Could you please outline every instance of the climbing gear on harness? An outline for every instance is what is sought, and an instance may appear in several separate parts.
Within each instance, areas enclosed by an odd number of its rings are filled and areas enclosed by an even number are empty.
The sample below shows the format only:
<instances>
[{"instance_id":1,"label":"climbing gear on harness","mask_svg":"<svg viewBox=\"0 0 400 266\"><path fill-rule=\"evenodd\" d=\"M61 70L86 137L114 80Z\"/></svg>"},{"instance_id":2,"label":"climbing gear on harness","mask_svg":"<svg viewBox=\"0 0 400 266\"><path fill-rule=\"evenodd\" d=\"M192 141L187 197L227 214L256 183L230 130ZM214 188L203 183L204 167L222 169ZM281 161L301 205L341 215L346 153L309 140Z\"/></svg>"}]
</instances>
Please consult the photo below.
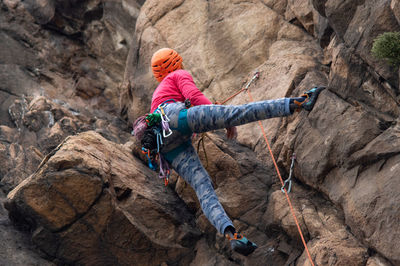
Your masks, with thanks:
<instances>
[{"instance_id":1,"label":"climbing gear on harness","mask_svg":"<svg viewBox=\"0 0 400 266\"><path fill-rule=\"evenodd\" d=\"M152 126L160 123L161 121L161 115L158 113L151 113L146 116L146 124L147 122L148 126Z\"/></svg>"},{"instance_id":2,"label":"climbing gear on harness","mask_svg":"<svg viewBox=\"0 0 400 266\"><path fill-rule=\"evenodd\" d=\"M289 176L284 182L283 187L282 185L281 190L284 194L285 192L285 188L287 183L288 185L287 193L291 193L292 182L291 178L292 178L293 169L294 165L294 160L295 162L296 156L294 152L293 155L291 157L291 164L290 169Z\"/></svg>"},{"instance_id":3,"label":"climbing gear on harness","mask_svg":"<svg viewBox=\"0 0 400 266\"><path fill-rule=\"evenodd\" d=\"M302 98L306 98L302 101L294 100L294 103L307 111L311 111L313 108L315 104L319 94L322 93L320 92L326 88L322 86L318 87L315 87L301 95Z\"/></svg>"},{"instance_id":4,"label":"climbing gear on harness","mask_svg":"<svg viewBox=\"0 0 400 266\"><path fill-rule=\"evenodd\" d=\"M247 256L253 252L257 247L258 246L247 239L247 238L235 232L233 238L228 235L230 234L226 234L226 237L230 242L232 250L245 256Z\"/></svg>"},{"instance_id":5,"label":"climbing gear on harness","mask_svg":"<svg viewBox=\"0 0 400 266\"><path fill-rule=\"evenodd\" d=\"M155 149L158 153L162 147L163 143L160 126L154 125L152 126L147 128L144 132L141 142L143 148L144 148L151 151Z\"/></svg>"},{"instance_id":6,"label":"climbing gear on harness","mask_svg":"<svg viewBox=\"0 0 400 266\"><path fill-rule=\"evenodd\" d=\"M170 48L163 48L154 53L152 57L151 62L152 69L154 77L156 78L158 82L160 82L170 73L178 69L181 69L182 65L182 57L174 50Z\"/></svg>"},{"instance_id":7,"label":"climbing gear on harness","mask_svg":"<svg viewBox=\"0 0 400 266\"><path fill-rule=\"evenodd\" d=\"M160 153L164 143L163 139L168 137L173 133L169 126L169 122L170 120L166 114L164 109L169 101L176 102L173 100L168 100L163 103L152 113L141 117L136 120L134 124L132 133L141 141L142 147L142 153L146 156L148 163L149 168L155 171L157 170L157 163L159 160L159 178L164 178L165 187L167 186L169 181L170 173L170 169L168 161Z\"/></svg>"},{"instance_id":8,"label":"climbing gear on harness","mask_svg":"<svg viewBox=\"0 0 400 266\"><path fill-rule=\"evenodd\" d=\"M181 145L171 151L164 153L160 152L164 143L163 139L168 137L173 133L169 125L170 120L165 112L165 108L169 102L176 102L175 100L171 99L161 103L154 112L141 117L135 121L134 125L133 134L140 134L140 138L138 137L142 145L142 153L145 154L148 161L149 168L156 171L157 167L157 163L159 160L159 178L164 178L165 187L168 185L170 174L170 164L180 152L187 148L192 143L190 142L181 144ZM172 128L178 130L181 134L190 135L192 132L187 123L187 110L191 105L189 100L185 100L185 108L180 111L178 119L178 128Z\"/></svg>"},{"instance_id":9,"label":"climbing gear on harness","mask_svg":"<svg viewBox=\"0 0 400 266\"><path fill-rule=\"evenodd\" d=\"M147 149L143 147L142 148L142 153L145 154L145 155L148 160L148 165L151 170L156 171L157 167L156 160L157 162L156 157L157 155L152 152L152 151Z\"/></svg>"},{"instance_id":10,"label":"climbing gear on harness","mask_svg":"<svg viewBox=\"0 0 400 266\"><path fill-rule=\"evenodd\" d=\"M159 154L160 164L159 178L163 178L164 180L164 185L167 186L169 182L170 172L170 170L169 163L167 162L162 154Z\"/></svg>"},{"instance_id":11,"label":"climbing gear on harness","mask_svg":"<svg viewBox=\"0 0 400 266\"><path fill-rule=\"evenodd\" d=\"M172 133L172 131L169 126L169 122L170 120L165 113L164 109L167 104L168 104L167 101L158 106L158 107L154 112L154 114L158 114L160 117L161 123L159 122L161 124L161 128L163 133L163 137L165 138L170 136Z\"/></svg>"}]
</instances>

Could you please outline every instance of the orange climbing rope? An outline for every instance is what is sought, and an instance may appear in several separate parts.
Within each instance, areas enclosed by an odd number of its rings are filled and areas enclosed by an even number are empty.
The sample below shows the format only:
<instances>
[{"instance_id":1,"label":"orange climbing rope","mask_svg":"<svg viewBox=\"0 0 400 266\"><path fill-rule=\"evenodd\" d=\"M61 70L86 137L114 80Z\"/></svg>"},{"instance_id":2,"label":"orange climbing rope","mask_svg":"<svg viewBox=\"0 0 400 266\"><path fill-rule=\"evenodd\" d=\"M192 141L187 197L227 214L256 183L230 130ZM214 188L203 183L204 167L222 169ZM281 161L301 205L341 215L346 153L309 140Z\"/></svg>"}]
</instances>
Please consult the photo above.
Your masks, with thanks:
<instances>
[{"instance_id":1,"label":"orange climbing rope","mask_svg":"<svg viewBox=\"0 0 400 266\"><path fill-rule=\"evenodd\" d=\"M238 91L229 97L224 100L225 101L219 102L217 100L216 104L218 104L222 105L226 103L228 101L235 97L242 92L248 89L244 88L242 88L242 89Z\"/></svg>"},{"instance_id":2,"label":"orange climbing rope","mask_svg":"<svg viewBox=\"0 0 400 266\"><path fill-rule=\"evenodd\" d=\"M307 254L310 262L312 266L314 266L314 264L310 253L306 243L301 229L297 218L295 214L293 206L288 193L285 187L284 186L284 182L281 175L277 164L275 159L270 145L266 135L265 130L261 122L262 121L258 121L260 128L272 159L274 165L278 176L282 185L282 187L284 191L293 217L297 227L299 233ZM244 91L247 91L250 101L252 102L254 101L252 96L250 90L248 89L252 82L259 77L259 72L256 72L252 79L246 86L246 87L240 90L222 102L218 103L219 104L223 104L225 103L237 95Z\"/></svg>"}]
</instances>

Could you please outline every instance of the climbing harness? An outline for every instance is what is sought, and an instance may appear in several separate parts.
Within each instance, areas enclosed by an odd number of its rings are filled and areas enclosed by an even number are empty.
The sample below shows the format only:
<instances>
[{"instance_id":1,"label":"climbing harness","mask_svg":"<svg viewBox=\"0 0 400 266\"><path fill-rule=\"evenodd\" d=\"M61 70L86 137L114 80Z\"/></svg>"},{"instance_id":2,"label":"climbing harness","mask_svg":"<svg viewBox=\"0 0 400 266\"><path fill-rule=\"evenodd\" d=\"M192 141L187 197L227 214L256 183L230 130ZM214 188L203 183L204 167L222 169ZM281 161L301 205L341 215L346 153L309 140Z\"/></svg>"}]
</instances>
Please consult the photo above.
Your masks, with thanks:
<instances>
[{"instance_id":1,"label":"climbing harness","mask_svg":"<svg viewBox=\"0 0 400 266\"><path fill-rule=\"evenodd\" d=\"M165 186L167 186L169 181L170 173L170 169L169 164L160 152L162 147L164 143L163 139L164 139L172 135L172 131L169 126L170 120L166 114L164 109L170 101L176 102L173 100L168 100L158 106L158 108L152 113L146 115L137 119L134 124L133 131L134 135L140 139L142 146L142 153L146 156L148 163L149 168L156 172L157 168L157 163L159 160L159 178L163 178ZM145 125L143 125L143 121L145 121Z\"/></svg>"},{"instance_id":2,"label":"climbing harness","mask_svg":"<svg viewBox=\"0 0 400 266\"><path fill-rule=\"evenodd\" d=\"M289 207L296 225L303 244L309 260L312 266L315 266L306 243L301 229L297 218L291 201L289 195L290 189L288 193L288 191L285 187L285 183L282 178L277 164L275 159L270 145L266 135L265 130L261 122L262 121L258 121L259 126L265 141L270 154L278 176L282 186L283 192L284 192L289 205ZM221 102L216 102L216 104L223 104L230 100L242 92L246 91L251 102L254 102L254 100L249 89L250 85L258 78L260 73L256 71L252 78L245 87L241 89L228 98ZM292 156L292 166L294 163L294 159ZM288 181L289 183L290 186L290 181Z\"/></svg>"},{"instance_id":3,"label":"climbing harness","mask_svg":"<svg viewBox=\"0 0 400 266\"><path fill-rule=\"evenodd\" d=\"M187 118L187 110L192 106L190 100L186 99L184 103L185 107L180 111L178 119L178 128L170 128L169 124L170 120L164 111L168 103L177 101L171 99L161 103L154 112L141 117L136 120L134 124L132 133L141 140L142 148L142 153L147 157L149 168L156 172L157 168L157 162L159 162L159 178L163 178L166 187L168 184L171 171L169 165L173 160L178 155L191 144L191 141L187 143L186 142L174 149L168 152L161 152L164 143L164 139L172 135L172 130L177 130L182 134L187 135L192 133L188 125Z\"/></svg>"},{"instance_id":4,"label":"climbing harness","mask_svg":"<svg viewBox=\"0 0 400 266\"><path fill-rule=\"evenodd\" d=\"M285 188L287 183L288 184L287 193L289 193L291 192L292 182L291 178L292 178L293 169L294 165L294 160L295 162L296 156L294 152L291 157L291 164L290 169L289 176L284 182L283 187L282 185L281 190L284 194L285 192Z\"/></svg>"}]
</instances>

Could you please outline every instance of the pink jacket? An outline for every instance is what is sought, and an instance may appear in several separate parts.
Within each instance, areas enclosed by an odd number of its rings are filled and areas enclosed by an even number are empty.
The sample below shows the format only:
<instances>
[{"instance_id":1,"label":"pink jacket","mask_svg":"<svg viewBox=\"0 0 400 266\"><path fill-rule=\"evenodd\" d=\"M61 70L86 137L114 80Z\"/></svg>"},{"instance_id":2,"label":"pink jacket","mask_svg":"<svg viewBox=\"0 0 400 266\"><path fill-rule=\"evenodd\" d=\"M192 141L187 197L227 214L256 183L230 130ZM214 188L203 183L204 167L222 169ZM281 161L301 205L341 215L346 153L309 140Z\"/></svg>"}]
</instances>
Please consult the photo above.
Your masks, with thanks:
<instances>
[{"instance_id":1,"label":"pink jacket","mask_svg":"<svg viewBox=\"0 0 400 266\"><path fill-rule=\"evenodd\" d=\"M184 70L179 69L173 72L166 76L158 86L153 94L151 106L151 112L153 112L159 105L168 100L172 99L178 102L183 102L188 98L193 106L202 105L213 104L196 86L190 73Z\"/></svg>"}]
</instances>

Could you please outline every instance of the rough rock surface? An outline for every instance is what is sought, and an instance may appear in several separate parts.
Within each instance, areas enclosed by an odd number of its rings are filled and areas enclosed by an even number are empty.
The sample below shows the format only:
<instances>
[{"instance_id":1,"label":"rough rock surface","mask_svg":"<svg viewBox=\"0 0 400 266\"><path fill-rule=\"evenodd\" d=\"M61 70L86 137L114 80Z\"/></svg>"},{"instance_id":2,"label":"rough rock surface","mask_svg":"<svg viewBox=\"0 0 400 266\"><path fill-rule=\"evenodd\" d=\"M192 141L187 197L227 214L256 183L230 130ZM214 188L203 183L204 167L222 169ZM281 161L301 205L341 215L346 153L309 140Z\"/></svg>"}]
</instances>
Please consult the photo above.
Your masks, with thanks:
<instances>
[{"instance_id":1,"label":"rough rock surface","mask_svg":"<svg viewBox=\"0 0 400 266\"><path fill-rule=\"evenodd\" d=\"M36 265L51 266L56 265L46 260L39 255L36 248L31 242L29 234L21 233L10 221L7 216L7 212L3 205L5 200L5 196L1 190L0 192L1 201L0 212L0 237L1 241L0 248L0 265L8 265L12 266L25 265Z\"/></svg>"},{"instance_id":2,"label":"rough rock surface","mask_svg":"<svg viewBox=\"0 0 400 266\"><path fill-rule=\"evenodd\" d=\"M0 254L0 264L15 265L77 264L90 265L161 265L310 265L263 140L256 124L240 126L238 141L227 141L221 132L208 133L204 138L205 154L199 136L194 141L203 162L210 174L221 202L239 230L258 244L259 248L248 258L232 253L227 242L208 222L201 211L193 190L176 174L167 189L146 167L138 145L129 133L129 124L137 117L147 112L152 92L157 85L151 74L149 63L152 53L159 48L167 46L174 48L183 56L185 68L193 74L196 84L213 101L221 101L246 84L258 69L261 77L250 88L254 100L295 96L315 85L327 85L312 112L301 112L289 117L263 121L283 178L288 175L291 155L296 152L293 187L290 197L315 265L400 265L400 238L398 169L400 164L399 139L400 71L373 57L370 52L374 38L385 31L400 31L399 1L345 0L264 0L260 1L140 0L106 1L2 0L0 4L0 181L3 192L8 193L7 206L11 220L1 213L0 243L10 243L7 250ZM228 103L239 104L249 101L247 94L241 94ZM27 232L22 233L11 227L11 221Z\"/></svg>"},{"instance_id":3,"label":"rough rock surface","mask_svg":"<svg viewBox=\"0 0 400 266\"><path fill-rule=\"evenodd\" d=\"M192 251L191 247L200 234L194 227L192 216L181 200L170 190L164 189L162 184L155 179L151 170L144 168L142 163L131 155L130 150L108 141L92 130L67 139L44 160L34 174L19 184L8 196L9 202L5 205L12 219L18 222L28 218L34 230L33 242L51 257L59 259L59 263L69 263L89 265L113 263L127 265L134 261L139 265L157 265L165 261L185 260Z\"/></svg>"}]
</instances>

